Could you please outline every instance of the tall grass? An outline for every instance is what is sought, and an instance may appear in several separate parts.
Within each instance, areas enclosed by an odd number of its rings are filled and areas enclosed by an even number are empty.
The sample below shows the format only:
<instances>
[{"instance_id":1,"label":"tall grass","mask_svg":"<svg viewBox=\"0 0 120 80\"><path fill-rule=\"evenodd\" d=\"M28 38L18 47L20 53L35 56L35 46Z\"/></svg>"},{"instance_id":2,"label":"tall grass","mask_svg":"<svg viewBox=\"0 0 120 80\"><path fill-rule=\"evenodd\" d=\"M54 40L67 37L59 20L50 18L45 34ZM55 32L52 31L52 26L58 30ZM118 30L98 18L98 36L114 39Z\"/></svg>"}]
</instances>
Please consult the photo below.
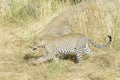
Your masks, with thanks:
<instances>
[{"instance_id":1,"label":"tall grass","mask_svg":"<svg viewBox=\"0 0 120 80\"><path fill-rule=\"evenodd\" d=\"M67 6L72 4L68 1L64 2L65 1L56 0L52 1L54 0L36 0L38 1L30 0L8 0L10 1L6 0L2 0L4 1L1 1L1 12L3 16L3 17L8 23L12 23L22 26L22 24L27 24L24 22L31 20L38 20L44 17L49 16L50 16L57 11L61 11L62 9L63 8L67 7ZM64 4L66 5L61 5ZM62 8L60 8L61 6Z\"/></svg>"},{"instance_id":2,"label":"tall grass","mask_svg":"<svg viewBox=\"0 0 120 80\"><path fill-rule=\"evenodd\" d=\"M117 19L112 19L113 23L113 32L112 37L113 35L113 41L110 47L110 48L100 50L92 48L93 53L94 51L94 55L88 58L83 58L82 64L78 65L69 60L61 60L57 63L53 61L53 62L48 63L50 62L45 63L35 66L31 64L32 60L31 61L27 61L23 59L24 55L28 53L33 54L31 50L28 46L34 40L35 34L42 30L44 28L43 26L53 18L52 16L58 15L60 12L73 5L77 3L75 3L70 2L73 0L1 0L0 3L0 55L0 80L120 80L120 44L120 26L120 11L119 4L118 6L118 10L115 12L111 12L114 13L110 15ZM84 34L90 33L87 35L92 35L99 32L98 29L102 31L103 31L103 33L109 31L105 29L106 24L109 25L109 19L110 21L109 15L107 19L108 21L102 20L104 15L107 15L100 12L103 10L98 10L97 14L101 13L100 14L93 17L92 13L88 13L90 20L89 18L91 25L90 23L88 27L83 27L75 28L75 30L79 30L87 33ZM44 53L44 49L41 49L33 53L39 55ZM104 39L96 40L99 38L95 38L96 42L102 43L106 40L102 41L100 41ZM92 9L88 9L91 10L95 10L98 8L93 5ZM92 31L94 27L89 27L92 26L99 26L95 27L95 31ZM87 25L81 22L74 25L80 24ZM98 21L99 22L95 21L96 17L99 18ZM101 37L96 34L93 36L97 37ZM116 0L116 1L120 3L120 0ZM83 15L81 19L85 19ZM81 0L75 0L79 2ZM112 15L115 13L117 15ZM99 27L100 26L105 26L103 27ZM100 24L99 20L101 20ZM101 36L103 36L102 33ZM113 1L115 0L110 0Z\"/></svg>"}]
</instances>

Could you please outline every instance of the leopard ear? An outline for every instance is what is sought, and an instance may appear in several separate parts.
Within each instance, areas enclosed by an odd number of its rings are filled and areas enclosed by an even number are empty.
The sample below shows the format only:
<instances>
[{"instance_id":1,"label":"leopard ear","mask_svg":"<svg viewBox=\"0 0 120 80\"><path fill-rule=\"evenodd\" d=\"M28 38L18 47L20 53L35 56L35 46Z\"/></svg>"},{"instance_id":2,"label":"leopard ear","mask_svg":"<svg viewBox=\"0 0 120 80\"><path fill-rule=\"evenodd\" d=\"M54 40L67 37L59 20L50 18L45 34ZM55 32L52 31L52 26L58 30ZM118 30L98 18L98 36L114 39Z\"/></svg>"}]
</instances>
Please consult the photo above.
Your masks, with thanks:
<instances>
[{"instance_id":1,"label":"leopard ear","mask_svg":"<svg viewBox=\"0 0 120 80\"><path fill-rule=\"evenodd\" d=\"M32 43L34 44L34 45L38 43L36 41Z\"/></svg>"}]
</instances>

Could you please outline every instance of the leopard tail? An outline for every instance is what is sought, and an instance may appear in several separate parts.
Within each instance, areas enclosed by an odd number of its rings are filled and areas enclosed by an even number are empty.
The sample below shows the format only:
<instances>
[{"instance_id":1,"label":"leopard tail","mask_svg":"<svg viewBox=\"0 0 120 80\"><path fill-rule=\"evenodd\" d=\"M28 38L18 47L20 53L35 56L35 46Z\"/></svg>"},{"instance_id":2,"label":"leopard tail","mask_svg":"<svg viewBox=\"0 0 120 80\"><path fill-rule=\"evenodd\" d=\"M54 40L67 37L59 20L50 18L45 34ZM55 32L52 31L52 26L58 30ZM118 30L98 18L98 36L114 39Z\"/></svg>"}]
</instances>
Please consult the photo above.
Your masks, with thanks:
<instances>
[{"instance_id":1,"label":"leopard tail","mask_svg":"<svg viewBox=\"0 0 120 80\"><path fill-rule=\"evenodd\" d=\"M109 45L110 45L112 41L112 37L108 35L109 41L103 45L95 44L97 43L92 40L94 39L88 38L88 40L89 42L97 48L101 49L109 47Z\"/></svg>"}]
</instances>

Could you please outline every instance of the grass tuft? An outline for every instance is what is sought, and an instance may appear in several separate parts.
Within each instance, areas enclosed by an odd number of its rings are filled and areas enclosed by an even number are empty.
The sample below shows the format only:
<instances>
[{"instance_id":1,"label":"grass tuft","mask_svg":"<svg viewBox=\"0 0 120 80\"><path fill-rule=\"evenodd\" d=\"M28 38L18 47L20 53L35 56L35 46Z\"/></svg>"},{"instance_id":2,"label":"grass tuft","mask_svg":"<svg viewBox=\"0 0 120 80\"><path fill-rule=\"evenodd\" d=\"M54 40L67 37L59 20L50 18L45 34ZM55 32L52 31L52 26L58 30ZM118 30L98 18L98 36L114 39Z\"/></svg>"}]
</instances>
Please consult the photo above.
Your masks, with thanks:
<instances>
[{"instance_id":1,"label":"grass tuft","mask_svg":"<svg viewBox=\"0 0 120 80\"><path fill-rule=\"evenodd\" d=\"M80 22L78 23L73 23L74 27L73 26L75 32L79 32L89 36L95 40L97 44L102 44L107 41L106 36L107 35L112 34L109 36L112 36L113 40L109 48L105 49L97 49L93 47L90 45L91 50L93 51L94 55L89 57L85 55L85 58L83 55L83 58L82 65L78 65L74 63L70 60L60 60L58 63L53 61L53 62L42 64L35 66L29 63L29 61L23 60L23 58L26 54L30 54L32 55L33 53L29 47L33 42L35 37L35 35L41 35L40 32L44 29L44 25L45 25L55 16L59 14L67 8L75 4L81 0L1 0L0 3L0 80L120 80L120 44L120 10L120 0L116 0L116 1L113 0L84 0L88 2L83 2L81 7L83 8L84 7L83 11L80 12ZM38 55L42 55L46 52L42 49L35 52L35 56ZM107 5L106 3L104 7L104 2L105 1L112 1ZM27 55L29 56L25 59L28 59L32 56ZM94 3L90 4L89 5L89 1L92 2ZM73 3L73 1L77 1L74 4ZM97 1L99 1L99 4L95 4L98 2ZM60 16L60 21L62 17ZM101 1L103 2L103 4L102 5ZM97 2L95 3L93 2L95 1ZM78 11L74 12L75 13Z\"/></svg>"},{"instance_id":2,"label":"grass tuft","mask_svg":"<svg viewBox=\"0 0 120 80\"><path fill-rule=\"evenodd\" d=\"M70 71L66 68L68 67L65 67L65 66L61 61L57 62L54 61L52 62L49 64L48 63L48 68L47 69L44 73L44 76L46 80L59 80L59 78L64 79L66 78L63 76ZM60 78L63 77L64 77L64 78Z\"/></svg>"}]
</instances>

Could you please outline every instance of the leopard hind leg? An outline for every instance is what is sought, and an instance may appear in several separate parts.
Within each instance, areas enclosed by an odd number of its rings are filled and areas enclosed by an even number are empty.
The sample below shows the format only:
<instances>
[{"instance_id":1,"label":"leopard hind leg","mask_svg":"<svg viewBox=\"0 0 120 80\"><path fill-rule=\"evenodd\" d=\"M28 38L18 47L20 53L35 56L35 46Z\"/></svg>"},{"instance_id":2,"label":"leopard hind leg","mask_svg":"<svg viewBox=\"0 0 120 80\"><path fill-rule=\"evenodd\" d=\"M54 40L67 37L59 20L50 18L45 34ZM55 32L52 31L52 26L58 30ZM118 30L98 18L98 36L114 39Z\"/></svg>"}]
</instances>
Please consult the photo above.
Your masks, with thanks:
<instances>
[{"instance_id":1,"label":"leopard hind leg","mask_svg":"<svg viewBox=\"0 0 120 80\"><path fill-rule=\"evenodd\" d=\"M90 49L87 43L85 47L83 50L83 53L84 51L87 55L91 56L93 53Z\"/></svg>"},{"instance_id":2,"label":"leopard hind leg","mask_svg":"<svg viewBox=\"0 0 120 80\"><path fill-rule=\"evenodd\" d=\"M82 50L81 52L77 52L76 55L77 63L80 64L81 64L82 58Z\"/></svg>"}]
</instances>

